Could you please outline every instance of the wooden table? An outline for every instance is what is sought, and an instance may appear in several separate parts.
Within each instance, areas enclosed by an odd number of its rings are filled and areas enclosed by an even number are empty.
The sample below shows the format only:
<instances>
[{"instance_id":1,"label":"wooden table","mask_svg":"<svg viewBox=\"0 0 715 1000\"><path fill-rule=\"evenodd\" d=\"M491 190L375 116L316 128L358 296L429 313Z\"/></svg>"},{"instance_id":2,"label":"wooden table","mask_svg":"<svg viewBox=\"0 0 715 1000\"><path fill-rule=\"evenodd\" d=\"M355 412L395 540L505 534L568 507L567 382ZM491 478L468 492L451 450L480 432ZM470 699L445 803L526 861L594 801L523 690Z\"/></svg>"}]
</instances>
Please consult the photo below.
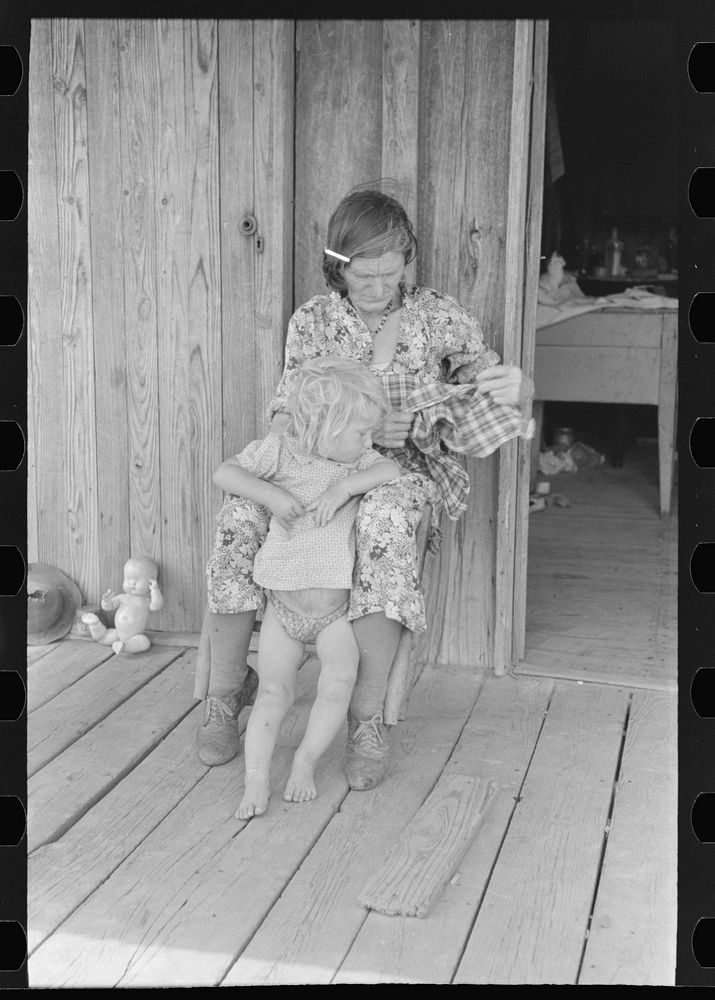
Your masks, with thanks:
<instances>
[{"instance_id":1,"label":"wooden table","mask_svg":"<svg viewBox=\"0 0 715 1000\"><path fill-rule=\"evenodd\" d=\"M658 406L658 432L660 507L661 516L670 513L675 453L677 367L677 309L608 308L587 312L536 330L534 382L536 399L534 406L536 429L534 450L537 457L541 439L544 401L556 401L650 404Z\"/></svg>"}]
</instances>

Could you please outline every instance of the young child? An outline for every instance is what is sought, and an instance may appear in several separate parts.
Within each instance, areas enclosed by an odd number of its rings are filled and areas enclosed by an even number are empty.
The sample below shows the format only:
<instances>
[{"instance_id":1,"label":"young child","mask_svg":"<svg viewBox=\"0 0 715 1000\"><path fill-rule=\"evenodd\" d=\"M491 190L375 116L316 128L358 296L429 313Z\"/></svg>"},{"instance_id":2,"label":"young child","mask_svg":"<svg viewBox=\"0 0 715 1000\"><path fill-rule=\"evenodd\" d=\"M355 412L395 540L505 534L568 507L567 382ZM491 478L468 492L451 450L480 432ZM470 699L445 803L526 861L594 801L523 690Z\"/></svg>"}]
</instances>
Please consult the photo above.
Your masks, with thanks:
<instances>
[{"instance_id":1,"label":"young child","mask_svg":"<svg viewBox=\"0 0 715 1000\"><path fill-rule=\"evenodd\" d=\"M326 357L305 362L290 398L290 419L285 432L252 442L239 455L224 462L213 478L224 491L250 498L266 506L273 514L268 534L254 561L254 580L267 591L268 600L260 632L258 658L259 687L245 735L245 793L235 816L244 820L265 812L270 796L269 769L280 726L295 697L296 678L306 642L315 640L321 668L316 697L283 794L285 801L303 802L317 797L313 769L345 720L357 672L359 651L347 614L355 555L354 522L360 495L403 474L399 466L371 448L371 433L391 407L378 381L370 371L354 360Z\"/></svg>"},{"instance_id":2,"label":"young child","mask_svg":"<svg viewBox=\"0 0 715 1000\"><path fill-rule=\"evenodd\" d=\"M147 555L128 559L124 566L123 594L115 595L112 590L107 590L101 600L101 607L106 611L115 610L115 627L108 630L94 613L85 613L81 620L88 625L91 637L102 645L111 645L115 653L126 652L133 653L149 650L150 640L145 632L150 612L161 610L163 606L163 598L157 583L158 564Z\"/></svg>"}]
</instances>

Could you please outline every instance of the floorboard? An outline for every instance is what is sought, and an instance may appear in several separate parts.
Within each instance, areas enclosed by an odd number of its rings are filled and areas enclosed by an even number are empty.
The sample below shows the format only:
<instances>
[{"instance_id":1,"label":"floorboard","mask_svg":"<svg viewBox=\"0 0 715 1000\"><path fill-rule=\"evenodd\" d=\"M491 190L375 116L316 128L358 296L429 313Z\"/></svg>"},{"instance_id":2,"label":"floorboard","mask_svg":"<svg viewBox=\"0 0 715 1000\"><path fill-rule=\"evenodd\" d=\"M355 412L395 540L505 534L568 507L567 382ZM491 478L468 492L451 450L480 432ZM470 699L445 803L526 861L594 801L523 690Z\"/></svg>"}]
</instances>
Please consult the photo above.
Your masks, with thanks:
<instances>
[{"instance_id":1,"label":"floorboard","mask_svg":"<svg viewBox=\"0 0 715 1000\"><path fill-rule=\"evenodd\" d=\"M467 774L497 781L499 792L477 836L430 914L426 918L390 917L370 911L335 978L334 983L416 983L443 984L451 982L472 927L476 907L483 896L538 739L553 689L552 681L489 676L473 711L444 770L444 775Z\"/></svg>"},{"instance_id":2,"label":"floorboard","mask_svg":"<svg viewBox=\"0 0 715 1000\"><path fill-rule=\"evenodd\" d=\"M45 655L29 659L27 669L28 695L27 712L32 712L68 688L76 681L115 655L112 650L95 643L60 642L49 646L28 647L37 652L44 651Z\"/></svg>"},{"instance_id":3,"label":"floorboard","mask_svg":"<svg viewBox=\"0 0 715 1000\"><path fill-rule=\"evenodd\" d=\"M675 847L677 836L677 763L674 749L677 743L676 699L659 693L636 691L633 697L602 875L579 983L583 985L674 985L676 928L677 922L677 858Z\"/></svg>"},{"instance_id":4,"label":"floorboard","mask_svg":"<svg viewBox=\"0 0 715 1000\"><path fill-rule=\"evenodd\" d=\"M28 858L28 947L30 954L86 899L92 894L178 804L209 769L198 760L195 750L194 737L201 712L198 705L123 781L117 784L72 826L58 842L47 844L33 852Z\"/></svg>"},{"instance_id":5,"label":"floorboard","mask_svg":"<svg viewBox=\"0 0 715 1000\"><path fill-rule=\"evenodd\" d=\"M112 658L98 664L73 684L36 709L28 718L28 777L32 775L109 715L119 706L182 655L179 649L168 647L153 647L140 660L112 654Z\"/></svg>"},{"instance_id":6,"label":"floorboard","mask_svg":"<svg viewBox=\"0 0 715 1000\"><path fill-rule=\"evenodd\" d=\"M28 852L44 844L58 838L142 760L192 708L194 703L189 693L195 665L195 650L181 655L179 650L170 670L165 670L28 780ZM29 716L28 729L33 725Z\"/></svg>"},{"instance_id":7,"label":"floorboard","mask_svg":"<svg viewBox=\"0 0 715 1000\"><path fill-rule=\"evenodd\" d=\"M523 661L516 667L518 673L630 685L675 692L677 684L677 503L669 517L660 517L657 504L657 449L652 441L630 447L622 469L604 467L548 477L551 494L568 496L570 507L549 506L530 515L529 526L526 635Z\"/></svg>"},{"instance_id":8,"label":"floorboard","mask_svg":"<svg viewBox=\"0 0 715 1000\"><path fill-rule=\"evenodd\" d=\"M575 984L598 875L629 697L627 691L561 682L557 685L530 768L469 941L453 981L457 983L526 984Z\"/></svg>"},{"instance_id":9,"label":"floorboard","mask_svg":"<svg viewBox=\"0 0 715 1000\"><path fill-rule=\"evenodd\" d=\"M133 985L213 985L221 978L236 952L246 941L281 887L280 880L271 879L264 851L276 855L288 878L306 850L306 839L298 833L293 839L279 833L284 810L275 803L261 824L234 819L242 788L242 763L237 759L221 767L209 768L167 816L94 893L35 953L30 984L40 986L52 981L64 987L111 987ZM309 706L305 693L283 730L272 773L277 783L287 777L293 747L297 745ZM333 798L324 785L319 803L323 811ZM331 777L339 772L339 761L333 753ZM309 807L302 815L315 818L317 810ZM256 870L262 871L267 877L256 881Z\"/></svg>"}]
</instances>

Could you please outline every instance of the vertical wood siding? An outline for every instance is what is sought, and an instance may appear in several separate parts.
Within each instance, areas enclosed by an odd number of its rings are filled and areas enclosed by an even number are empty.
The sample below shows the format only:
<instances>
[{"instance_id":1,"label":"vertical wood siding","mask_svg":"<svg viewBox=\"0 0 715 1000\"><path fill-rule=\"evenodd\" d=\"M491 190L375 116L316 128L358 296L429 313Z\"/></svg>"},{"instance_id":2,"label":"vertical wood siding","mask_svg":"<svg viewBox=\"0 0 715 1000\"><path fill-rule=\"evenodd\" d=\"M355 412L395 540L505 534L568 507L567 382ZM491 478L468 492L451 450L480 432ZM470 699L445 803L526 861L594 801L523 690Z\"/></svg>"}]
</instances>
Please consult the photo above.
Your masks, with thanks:
<instances>
[{"instance_id":1,"label":"vertical wood siding","mask_svg":"<svg viewBox=\"0 0 715 1000\"><path fill-rule=\"evenodd\" d=\"M344 194L356 185L380 179L382 163L382 21L300 21L297 26L296 116L295 157L295 301L299 303L327 290L321 268L329 215Z\"/></svg>"},{"instance_id":2,"label":"vertical wood siding","mask_svg":"<svg viewBox=\"0 0 715 1000\"><path fill-rule=\"evenodd\" d=\"M282 373L285 329L292 308L293 210L293 125L294 29L292 23L232 21L219 23L220 53L220 212L223 357L223 457L239 450L249 441L266 433L268 426L267 406ZM243 236L242 222L252 214L258 223L257 232Z\"/></svg>"},{"instance_id":3,"label":"vertical wood siding","mask_svg":"<svg viewBox=\"0 0 715 1000\"><path fill-rule=\"evenodd\" d=\"M89 160L90 174L93 301L94 375L96 405L94 419L97 436L97 500L98 516L97 585L101 594L107 587L118 588L119 554L130 551L128 386L125 337L124 226L125 196L118 180L122 175L122 153L120 141L119 27L117 23L88 20L85 24L88 102L88 129L92 150Z\"/></svg>"},{"instance_id":4,"label":"vertical wood siding","mask_svg":"<svg viewBox=\"0 0 715 1000\"><path fill-rule=\"evenodd\" d=\"M197 630L204 601L204 571L220 496L210 480L215 465L267 429L267 405L282 371L285 327L292 308L326 289L320 267L329 212L352 186L386 178L416 223L421 253L408 276L456 296L481 319L488 341L518 364L521 341L525 212L524 156L529 142L532 24L512 21L43 21L33 21L30 84L29 234L30 558L55 563L76 579L88 602L121 585L121 565L131 552L148 551L160 561L166 603L153 628ZM495 609L495 528L499 512L499 458L468 462L473 484L469 510L458 525L445 524L445 546L431 568L428 604L432 627L420 650L429 661L494 664L494 635L509 624ZM250 215L258 221L255 234L242 228ZM514 474L514 457L500 482ZM510 569L499 586L510 587Z\"/></svg>"},{"instance_id":5,"label":"vertical wood siding","mask_svg":"<svg viewBox=\"0 0 715 1000\"><path fill-rule=\"evenodd\" d=\"M211 475L223 457L265 431L267 404L281 370L284 330L291 304L293 25L287 22L33 20L31 46L29 164L29 382L31 473L28 480L29 558L57 564L77 582L87 603L97 603L106 588L121 589L123 563L130 555L145 552L158 558L166 609L151 617L152 628L198 629L205 599L204 568L214 534L214 517L221 498ZM262 214L263 255L239 234L239 220L246 212Z\"/></svg>"},{"instance_id":6,"label":"vertical wood siding","mask_svg":"<svg viewBox=\"0 0 715 1000\"><path fill-rule=\"evenodd\" d=\"M67 504L64 485L64 466L67 447L64 425L63 356L62 330L60 320L60 275L57 189L51 25L46 21L34 21L31 35L31 70L28 83L29 106L32 110L28 122L28 463L28 488L32 491L28 497L28 561L41 559L69 570L66 524Z\"/></svg>"},{"instance_id":7,"label":"vertical wood siding","mask_svg":"<svg viewBox=\"0 0 715 1000\"><path fill-rule=\"evenodd\" d=\"M508 186L514 59L514 21L468 22L432 22L424 27L422 49L426 55L423 73L419 210L419 229L429 254L421 253L417 271L421 282L453 294L480 319L487 342L501 354L503 350L507 286L507 229L510 192ZM462 519L455 524L444 519L444 545L429 570L428 618L442 622L441 629L432 629L422 642L421 657L427 661L494 665L495 605L498 455L465 462L471 481L469 505Z\"/></svg>"}]
</instances>

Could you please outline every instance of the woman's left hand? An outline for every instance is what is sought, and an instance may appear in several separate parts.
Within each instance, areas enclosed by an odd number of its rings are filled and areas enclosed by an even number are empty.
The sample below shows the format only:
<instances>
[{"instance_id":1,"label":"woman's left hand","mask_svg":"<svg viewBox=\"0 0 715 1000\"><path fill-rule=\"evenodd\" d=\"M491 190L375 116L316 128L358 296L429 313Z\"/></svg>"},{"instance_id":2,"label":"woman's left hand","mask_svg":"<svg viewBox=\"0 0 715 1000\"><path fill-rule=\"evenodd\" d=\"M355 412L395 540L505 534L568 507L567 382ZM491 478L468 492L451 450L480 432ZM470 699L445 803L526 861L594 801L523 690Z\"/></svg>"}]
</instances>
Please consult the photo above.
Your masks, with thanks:
<instances>
[{"instance_id":1,"label":"woman's left hand","mask_svg":"<svg viewBox=\"0 0 715 1000\"><path fill-rule=\"evenodd\" d=\"M534 384L518 366L494 365L478 373L476 377L476 384L481 391L490 395L494 402L509 405L520 407L531 401L534 393Z\"/></svg>"}]
</instances>

